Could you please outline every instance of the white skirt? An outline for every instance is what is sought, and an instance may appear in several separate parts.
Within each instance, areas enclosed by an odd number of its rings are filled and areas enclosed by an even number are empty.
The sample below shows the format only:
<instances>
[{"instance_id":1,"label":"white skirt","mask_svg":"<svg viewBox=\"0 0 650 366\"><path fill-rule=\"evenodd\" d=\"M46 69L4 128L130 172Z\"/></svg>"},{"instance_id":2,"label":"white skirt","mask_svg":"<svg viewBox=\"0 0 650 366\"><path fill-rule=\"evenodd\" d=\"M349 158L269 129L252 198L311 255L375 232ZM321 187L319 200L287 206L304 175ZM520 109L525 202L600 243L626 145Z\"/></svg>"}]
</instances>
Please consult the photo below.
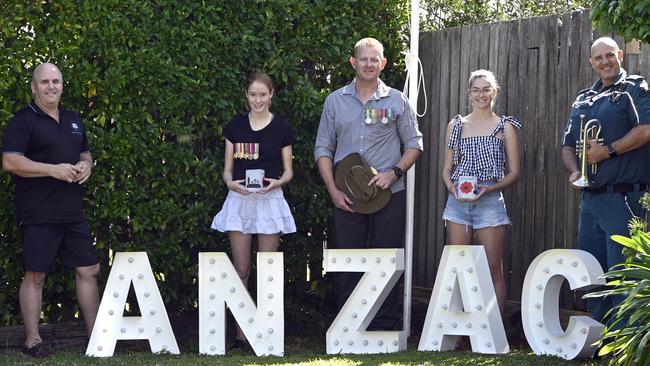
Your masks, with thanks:
<instances>
[{"instance_id":1,"label":"white skirt","mask_svg":"<svg viewBox=\"0 0 650 366\"><path fill-rule=\"evenodd\" d=\"M285 199L281 188L277 188L264 194L254 193L246 195L231 191L228 194L221 210L214 218L211 227L213 229L222 232L234 231L241 232L245 234L276 234L280 233L284 234L297 232L294 220L289 207Z\"/></svg>"}]
</instances>

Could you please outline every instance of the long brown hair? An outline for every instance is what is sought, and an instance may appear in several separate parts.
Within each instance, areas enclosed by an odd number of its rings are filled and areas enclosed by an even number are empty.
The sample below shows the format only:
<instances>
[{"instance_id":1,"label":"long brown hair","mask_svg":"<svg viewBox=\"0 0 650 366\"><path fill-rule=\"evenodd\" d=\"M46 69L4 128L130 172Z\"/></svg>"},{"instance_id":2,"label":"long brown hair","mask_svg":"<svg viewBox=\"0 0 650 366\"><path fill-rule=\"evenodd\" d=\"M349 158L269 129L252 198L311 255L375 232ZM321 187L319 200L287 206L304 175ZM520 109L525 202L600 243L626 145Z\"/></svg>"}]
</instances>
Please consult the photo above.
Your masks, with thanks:
<instances>
[{"instance_id":1,"label":"long brown hair","mask_svg":"<svg viewBox=\"0 0 650 366\"><path fill-rule=\"evenodd\" d=\"M269 74L262 72L252 72L247 76L246 89L247 94L250 86L255 82L259 82L267 86L272 94L274 91L274 85L272 79ZM250 110L247 100L246 105L246 110ZM269 110L273 101L269 100Z\"/></svg>"}]
</instances>

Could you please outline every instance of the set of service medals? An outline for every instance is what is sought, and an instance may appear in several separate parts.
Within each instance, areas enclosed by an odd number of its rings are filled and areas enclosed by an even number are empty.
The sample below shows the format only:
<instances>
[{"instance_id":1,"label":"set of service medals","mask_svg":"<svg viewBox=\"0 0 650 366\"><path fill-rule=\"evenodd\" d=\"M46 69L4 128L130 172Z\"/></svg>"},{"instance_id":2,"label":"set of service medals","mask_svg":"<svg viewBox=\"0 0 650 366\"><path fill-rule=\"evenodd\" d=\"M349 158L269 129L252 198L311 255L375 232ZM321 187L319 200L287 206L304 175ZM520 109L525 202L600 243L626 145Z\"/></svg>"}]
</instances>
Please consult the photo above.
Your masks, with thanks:
<instances>
[{"instance_id":1,"label":"set of service medals","mask_svg":"<svg viewBox=\"0 0 650 366\"><path fill-rule=\"evenodd\" d=\"M236 159L257 160L259 157L259 143L233 143L234 151L234 158Z\"/></svg>"},{"instance_id":2,"label":"set of service medals","mask_svg":"<svg viewBox=\"0 0 650 366\"><path fill-rule=\"evenodd\" d=\"M375 124L379 122L383 124L387 124L391 120L393 119L393 111L389 108L380 108L376 109L364 109L365 121L366 124Z\"/></svg>"}]
</instances>

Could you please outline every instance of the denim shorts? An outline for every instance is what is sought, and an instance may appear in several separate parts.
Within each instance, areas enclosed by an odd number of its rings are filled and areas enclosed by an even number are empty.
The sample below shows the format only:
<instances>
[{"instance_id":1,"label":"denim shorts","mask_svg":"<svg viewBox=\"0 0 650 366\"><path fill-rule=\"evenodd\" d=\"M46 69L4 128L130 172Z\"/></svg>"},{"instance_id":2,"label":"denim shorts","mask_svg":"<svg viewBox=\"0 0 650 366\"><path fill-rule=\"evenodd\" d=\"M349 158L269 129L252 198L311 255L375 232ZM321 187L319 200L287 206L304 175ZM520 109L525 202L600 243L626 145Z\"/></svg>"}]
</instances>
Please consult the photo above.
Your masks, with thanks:
<instances>
[{"instance_id":1,"label":"denim shorts","mask_svg":"<svg viewBox=\"0 0 650 366\"><path fill-rule=\"evenodd\" d=\"M480 229L488 227L495 227L503 225L512 225L507 213L504 199L501 191L493 191L482 196L478 201L472 202L461 202L457 200L450 193L444 210L442 219L445 221L450 221L457 224L466 225L475 229Z\"/></svg>"}]
</instances>

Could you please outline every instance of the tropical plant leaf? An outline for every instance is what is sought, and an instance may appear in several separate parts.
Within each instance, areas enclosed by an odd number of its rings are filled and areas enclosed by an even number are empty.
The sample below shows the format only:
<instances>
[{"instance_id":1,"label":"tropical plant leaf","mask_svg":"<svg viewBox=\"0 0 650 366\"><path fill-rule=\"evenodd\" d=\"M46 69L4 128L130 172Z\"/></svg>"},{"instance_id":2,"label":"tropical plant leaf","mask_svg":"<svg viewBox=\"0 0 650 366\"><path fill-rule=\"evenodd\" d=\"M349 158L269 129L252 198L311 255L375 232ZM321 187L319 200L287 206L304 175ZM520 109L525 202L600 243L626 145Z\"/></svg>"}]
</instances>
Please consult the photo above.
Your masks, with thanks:
<instances>
[{"instance_id":1,"label":"tropical plant leaf","mask_svg":"<svg viewBox=\"0 0 650 366\"><path fill-rule=\"evenodd\" d=\"M631 236L627 237L619 235L612 236L612 239L629 249L624 251L626 261L614 267L602 276L609 280L605 289L583 296L586 298L616 296L624 296L624 300L608 311L606 316L611 318L609 324L606 328L604 338L612 341L601 348L598 355L614 354L613 364L622 365L645 365L650 358L650 258L647 254L650 250L650 236L641 229L646 224L638 220L630 223L631 229Z\"/></svg>"},{"instance_id":2,"label":"tropical plant leaf","mask_svg":"<svg viewBox=\"0 0 650 366\"><path fill-rule=\"evenodd\" d=\"M612 234L611 239L620 244L637 252L640 252L647 255L646 248L642 244L631 238L620 235L613 235Z\"/></svg>"}]
</instances>

